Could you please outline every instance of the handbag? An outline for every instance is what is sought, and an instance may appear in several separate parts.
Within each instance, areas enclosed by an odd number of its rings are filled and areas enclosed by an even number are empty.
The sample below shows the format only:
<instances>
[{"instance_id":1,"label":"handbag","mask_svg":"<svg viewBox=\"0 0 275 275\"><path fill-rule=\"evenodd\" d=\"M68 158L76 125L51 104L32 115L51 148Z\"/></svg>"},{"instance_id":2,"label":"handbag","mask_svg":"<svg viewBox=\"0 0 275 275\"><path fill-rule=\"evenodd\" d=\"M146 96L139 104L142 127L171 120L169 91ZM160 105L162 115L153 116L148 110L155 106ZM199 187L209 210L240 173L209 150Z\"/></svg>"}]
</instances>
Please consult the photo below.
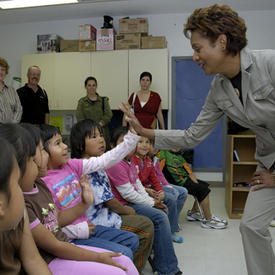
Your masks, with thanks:
<instances>
[{"instance_id":1,"label":"handbag","mask_svg":"<svg viewBox=\"0 0 275 275\"><path fill-rule=\"evenodd\" d=\"M134 92L133 98L131 106L131 108L130 108L133 114L135 114L134 108L134 104L136 97L136 92Z\"/></svg>"}]
</instances>

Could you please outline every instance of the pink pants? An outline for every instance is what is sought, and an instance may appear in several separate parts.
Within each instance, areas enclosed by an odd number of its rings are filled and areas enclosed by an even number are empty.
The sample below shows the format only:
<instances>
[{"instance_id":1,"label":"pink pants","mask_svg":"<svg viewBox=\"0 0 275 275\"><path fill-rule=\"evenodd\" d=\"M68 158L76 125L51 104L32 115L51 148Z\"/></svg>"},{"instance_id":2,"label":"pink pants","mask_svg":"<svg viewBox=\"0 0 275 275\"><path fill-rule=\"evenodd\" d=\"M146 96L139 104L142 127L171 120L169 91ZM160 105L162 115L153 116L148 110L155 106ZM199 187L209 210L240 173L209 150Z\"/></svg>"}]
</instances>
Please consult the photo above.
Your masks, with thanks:
<instances>
[{"instance_id":1,"label":"pink pants","mask_svg":"<svg viewBox=\"0 0 275 275\"><path fill-rule=\"evenodd\" d=\"M64 259L56 258L50 262L48 266L51 271L54 275L74 275L78 274L85 275L111 275L137 275L139 274L131 259L123 255L118 257L113 258L114 261L127 268L127 271L123 271L123 270L117 267L105 264L95 262L81 261L68 260ZM91 247L87 246L79 246L79 247L101 253L104 252L110 252L100 248Z\"/></svg>"}]
</instances>

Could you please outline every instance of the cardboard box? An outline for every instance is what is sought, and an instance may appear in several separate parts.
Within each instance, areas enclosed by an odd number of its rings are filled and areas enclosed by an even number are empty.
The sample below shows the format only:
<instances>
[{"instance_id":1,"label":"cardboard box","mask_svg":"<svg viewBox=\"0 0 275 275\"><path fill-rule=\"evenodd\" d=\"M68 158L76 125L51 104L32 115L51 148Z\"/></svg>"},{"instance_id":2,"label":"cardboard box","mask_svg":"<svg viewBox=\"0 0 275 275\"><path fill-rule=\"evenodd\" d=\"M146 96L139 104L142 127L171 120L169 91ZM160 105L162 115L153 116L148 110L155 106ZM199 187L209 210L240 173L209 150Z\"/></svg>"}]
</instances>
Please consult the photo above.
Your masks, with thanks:
<instances>
[{"instance_id":1,"label":"cardboard box","mask_svg":"<svg viewBox=\"0 0 275 275\"><path fill-rule=\"evenodd\" d=\"M60 41L62 38L56 34L46 34L44 35L37 35L37 52L40 53L59 52L60 50Z\"/></svg>"},{"instance_id":2,"label":"cardboard box","mask_svg":"<svg viewBox=\"0 0 275 275\"><path fill-rule=\"evenodd\" d=\"M89 24L84 24L86 25L80 25L79 28L79 40L96 40L96 28Z\"/></svg>"},{"instance_id":3,"label":"cardboard box","mask_svg":"<svg viewBox=\"0 0 275 275\"><path fill-rule=\"evenodd\" d=\"M82 52L87 52L96 51L96 41L88 40L84 41L82 40L80 41L79 42L79 51Z\"/></svg>"},{"instance_id":4,"label":"cardboard box","mask_svg":"<svg viewBox=\"0 0 275 275\"><path fill-rule=\"evenodd\" d=\"M114 50L114 30L112 29L99 29L97 30L96 45L96 50Z\"/></svg>"},{"instance_id":5,"label":"cardboard box","mask_svg":"<svg viewBox=\"0 0 275 275\"><path fill-rule=\"evenodd\" d=\"M126 19L123 18L119 20L119 30L120 34L127 33L148 33L148 20L145 18Z\"/></svg>"},{"instance_id":6,"label":"cardboard box","mask_svg":"<svg viewBox=\"0 0 275 275\"><path fill-rule=\"evenodd\" d=\"M146 37L142 37L141 40L141 48L144 49L154 49L167 48L167 44L166 37L164 36L148 36Z\"/></svg>"},{"instance_id":7,"label":"cardboard box","mask_svg":"<svg viewBox=\"0 0 275 275\"><path fill-rule=\"evenodd\" d=\"M141 34L139 33L135 33L133 34L124 34L116 35L115 38L115 48L116 50L133 49L140 49L141 39Z\"/></svg>"},{"instance_id":8,"label":"cardboard box","mask_svg":"<svg viewBox=\"0 0 275 275\"><path fill-rule=\"evenodd\" d=\"M61 40L60 43L60 52L78 52L79 50L79 40Z\"/></svg>"}]
</instances>

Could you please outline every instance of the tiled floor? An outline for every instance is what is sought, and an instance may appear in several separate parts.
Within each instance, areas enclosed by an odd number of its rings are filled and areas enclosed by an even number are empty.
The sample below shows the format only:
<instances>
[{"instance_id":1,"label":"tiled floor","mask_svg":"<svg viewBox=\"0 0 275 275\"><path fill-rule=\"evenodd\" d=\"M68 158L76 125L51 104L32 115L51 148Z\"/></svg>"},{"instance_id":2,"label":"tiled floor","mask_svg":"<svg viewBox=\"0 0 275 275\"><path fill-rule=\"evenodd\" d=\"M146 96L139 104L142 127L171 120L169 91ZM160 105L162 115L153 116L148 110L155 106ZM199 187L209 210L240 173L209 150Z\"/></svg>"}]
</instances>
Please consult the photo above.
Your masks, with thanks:
<instances>
[{"instance_id":1,"label":"tiled floor","mask_svg":"<svg viewBox=\"0 0 275 275\"><path fill-rule=\"evenodd\" d=\"M188 198L181 213L180 221L183 225L183 229L179 234L184 237L184 242L181 244L174 244L180 267L184 275L246 275L246 269L242 246L241 237L239 231L239 226L240 220L229 220L229 225L227 229L221 230L216 230L202 229L199 222L188 222L186 219L186 213L188 209L190 209L193 203L193 199L190 195ZM213 187L210 196L211 207L212 213L219 217L229 218L225 209L224 196L225 189L221 187ZM152 271L148 263L144 271L144 275L152 274ZM275 239L275 228L270 227L271 234ZM275 248L274 243L272 248Z\"/></svg>"}]
</instances>

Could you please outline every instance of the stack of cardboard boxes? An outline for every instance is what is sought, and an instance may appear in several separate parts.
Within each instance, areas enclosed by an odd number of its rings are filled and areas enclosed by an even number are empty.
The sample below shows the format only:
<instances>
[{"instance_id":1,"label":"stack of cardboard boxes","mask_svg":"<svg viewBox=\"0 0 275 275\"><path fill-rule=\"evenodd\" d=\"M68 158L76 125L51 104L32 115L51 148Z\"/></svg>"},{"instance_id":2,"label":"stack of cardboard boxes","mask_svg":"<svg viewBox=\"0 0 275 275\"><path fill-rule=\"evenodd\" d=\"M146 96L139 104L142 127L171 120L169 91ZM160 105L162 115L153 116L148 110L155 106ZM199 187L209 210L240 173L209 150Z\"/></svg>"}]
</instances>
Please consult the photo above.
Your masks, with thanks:
<instances>
[{"instance_id":1,"label":"stack of cardboard boxes","mask_svg":"<svg viewBox=\"0 0 275 275\"><path fill-rule=\"evenodd\" d=\"M128 18L123 18L119 20L119 35L116 35L115 40L115 50L128 49L146 49L163 48L167 48L167 42L165 36L148 36L148 19L144 18L136 18L132 19Z\"/></svg>"},{"instance_id":2,"label":"stack of cardboard boxes","mask_svg":"<svg viewBox=\"0 0 275 275\"><path fill-rule=\"evenodd\" d=\"M165 36L154 36L148 35L148 18L123 18L119 20L119 34L115 36L115 32L113 28L105 28L97 29L90 24L80 25L79 28L79 40L61 40L60 36L54 34L48 35L37 35L37 51L40 52L59 52L57 51L66 52L86 52L104 50L115 50L136 49L144 49L167 48L167 42Z\"/></svg>"},{"instance_id":3,"label":"stack of cardboard boxes","mask_svg":"<svg viewBox=\"0 0 275 275\"><path fill-rule=\"evenodd\" d=\"M84 24L86 25L80 25L79 28L79 51L82 52L86 52L95 51L96 49L96 32L97 32L96 28L89 24Z\"/></svg>"},{"instance_id":4,"label":"stack of cardboard boxes","mask_svg":"<svg viewBox=\"0 0 275 275\"><path fill-rule=\"evenodd\" d=\"M37 52L40 53L44 53L59 52L60 50L60 42L62 38L56 34L47 34L43 35L37 35Z\"/></svg>"}]
</instances>

